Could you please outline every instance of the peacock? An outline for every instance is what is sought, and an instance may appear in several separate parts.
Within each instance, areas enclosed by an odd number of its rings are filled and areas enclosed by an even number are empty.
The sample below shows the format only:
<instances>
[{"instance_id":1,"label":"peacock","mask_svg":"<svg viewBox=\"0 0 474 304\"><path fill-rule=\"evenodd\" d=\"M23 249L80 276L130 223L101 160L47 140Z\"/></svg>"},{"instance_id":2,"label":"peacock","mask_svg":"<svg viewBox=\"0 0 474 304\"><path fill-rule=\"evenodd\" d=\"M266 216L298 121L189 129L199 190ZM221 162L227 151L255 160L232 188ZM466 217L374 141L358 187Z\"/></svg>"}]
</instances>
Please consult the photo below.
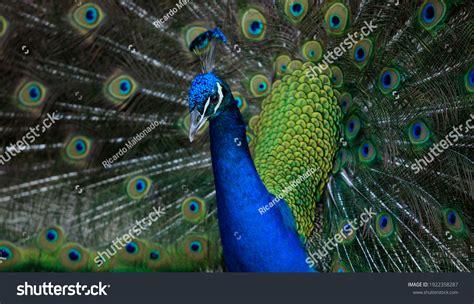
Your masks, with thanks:
<instances>
[{"instance_id":1,"label":"peacock","mask_svg":"<svg viewBox=\"0 0 474 304\"><path fill-rule=\"evenodd\" d=\"M253 1L213 0L77 0L71 1L15 0L0 2L0 220L0 271L69 272L222 272L469 272L474 268L472 230L474 191L473 174L474 102L474 7L472 1L448 0L257 0Z\"/></svg>"}]
</instances>

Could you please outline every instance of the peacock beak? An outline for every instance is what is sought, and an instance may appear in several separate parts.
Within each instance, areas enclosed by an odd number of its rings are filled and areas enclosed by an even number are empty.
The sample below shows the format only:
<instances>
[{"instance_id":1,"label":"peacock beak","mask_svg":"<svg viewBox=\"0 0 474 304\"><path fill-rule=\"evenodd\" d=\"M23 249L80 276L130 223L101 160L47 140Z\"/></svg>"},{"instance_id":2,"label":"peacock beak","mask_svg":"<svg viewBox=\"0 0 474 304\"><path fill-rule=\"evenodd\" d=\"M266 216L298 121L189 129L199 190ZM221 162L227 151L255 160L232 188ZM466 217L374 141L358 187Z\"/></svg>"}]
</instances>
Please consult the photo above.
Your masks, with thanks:
<instances>
[{"instance_id":1,"label":"peacock beak","mask_svg":"<svg viewBox=\"0 0 474 304\"><path fill-rule=\"evenodd\" d=\"M207 118L204 114L202 114L196 109L194 109L194 110L190 112L190 119L189 136L190 142L194 142L193 141L196 135L199 131L205 124L207 121L208 116Z\"/></svg>"}]
</instances>

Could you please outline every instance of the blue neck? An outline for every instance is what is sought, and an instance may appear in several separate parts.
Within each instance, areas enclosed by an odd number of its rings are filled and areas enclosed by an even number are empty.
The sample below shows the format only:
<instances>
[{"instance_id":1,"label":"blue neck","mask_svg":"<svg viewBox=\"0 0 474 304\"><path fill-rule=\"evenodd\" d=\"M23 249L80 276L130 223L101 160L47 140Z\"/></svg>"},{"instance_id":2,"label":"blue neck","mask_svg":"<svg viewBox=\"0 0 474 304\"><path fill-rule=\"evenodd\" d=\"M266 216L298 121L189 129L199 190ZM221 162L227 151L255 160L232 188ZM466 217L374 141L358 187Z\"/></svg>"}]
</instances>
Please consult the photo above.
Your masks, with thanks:
<instances>
[{"instance_id":1,"label":"blue neck","mask_svg":"<svg viewBox=\"0 0 474 304\"><path fill-rule=\"evenodd\" d=\"M270 203L275 197L268 192L260 178L253 163L246 140L246 129L239 110L233 102L230 107L210 121L211 150L217 200L217 207L220 231L226 264L229 271L283 271L287 272L300 271L312 271L305 261L306 254L298 236L291 211L285 201L281 200L266 213L262 214L257 210Z\"/></svg>"}]
</instances>

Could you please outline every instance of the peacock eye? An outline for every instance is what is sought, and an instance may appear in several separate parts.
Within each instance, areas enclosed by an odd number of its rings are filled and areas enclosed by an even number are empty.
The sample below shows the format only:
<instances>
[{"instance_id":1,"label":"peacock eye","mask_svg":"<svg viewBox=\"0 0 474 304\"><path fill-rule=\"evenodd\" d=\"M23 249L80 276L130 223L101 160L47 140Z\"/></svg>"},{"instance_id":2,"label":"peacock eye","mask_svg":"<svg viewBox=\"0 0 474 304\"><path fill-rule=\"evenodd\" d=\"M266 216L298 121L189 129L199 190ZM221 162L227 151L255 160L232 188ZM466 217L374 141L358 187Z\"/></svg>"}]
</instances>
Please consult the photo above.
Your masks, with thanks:
<instances>
[{"instance_id":1,"label":"peacock eye","mask_svg":"<svg viewBox=\"0 0 474 304\"><path fill-rule=\"evenodd\" d=\"M190 208L191 212L196 213L199 211L199 207L197 203L196 202L192 202L189 207L189 210Z\"/></svg>"},{"instance_id":2,"label":"peacock eye","mask_svg":"<svg viewBox=\"0 0 474 304\"><path fill-rule=\"evenodd\" d=\"M322 58L323 54L323 50L322 46L320 42L315 40L310 40L312 41L307 41L303 46L301 51L304 57L307 61L317 62Z\"/></svg>"},{"instance_id":3,"label":"peacock eye","mask_svg":"<svg viewBox=\"0 0 474 304\"><path fill-rule=\"evenodd\" d=\"M352 96L350 93L346 92L342 94L341 95L339 99L341 107L344 113L348 113L352 105Z\"/></svg>"},{"instance_id":4,"label":"peacock eye","mask_svg":"<svg viewBox=\"0 0 474 304\"><path fill-rule=\"evenodd\" d=\"M348 23L349 19L349 10L344 4L340 3L335 3L329 7L325 14L324 18L326 31L331 34L341 34L345 29Z\"/></svg>"},{"instance_id":5,"label":"peacock eye","mask_svg":"<svg viewBox=\"0 0 474 304\"><path fill-rule=\"evenodd\" d=\"M88 138L84 136L74 136L67 142L65 150L66 152L67 157L72 160L79 160L87 158L90 154L92 145L92 141Z\"/></svg>"},{"instance_id":6,"label":"peacock eye","mask_svg":"<svg viewBox=\"0 0 474 304\"><path fill-rule=\"evenodd\" d=\"M288 65L291 61L291 58L287 55L281 55L276 58L274 65L275 73L276 71L277 75L283 75L287 71Z\"/></svg>"},{"instance_id":7,"label":"peacock eye","mask_svg":"<svg viewBox=\"0 0 474 304\"><path fill-rule=\"evenodd\" d=\"M68 256L71 261L76 262L80 260L81 259L81 255L79 251L75 249L71 249L68 253Z\"/></svg>"},{"instance_id":8,"label":"peacock eye","mask_svg":"<svg viewBox=\"0 0 474 304\"><path fill-rule=\"evenodd\" d=\"M148 250L147 249L148 255L148 257L146 265L152 269L156 269L162 266L164 264L162 263L166 261L166 250L165 250L160 246L156 244L149 244L151 245L147 246Z\"/></svg>"},{"instance_id":9,"label":"peacock eye","mask_svg":"<svg viewBox=\"0 0 474 304\"><path fill-rule=\"evenodd\" d=\"M144 176L138 176L133 178L132 178L127 182L126 187L126 191L129 198L135 200L139 200L146 196L150 190L152 182L148 177Z\"/></svg>"},{"instance_id":10,"label":"peacock eye","mask_svg":"<svg viewBox=\"0 0 474 304\"><path fill-rule=\"evenodd\" d=\"M385 238L390 236L394 234L395 230L395 225L393 219L391 215L385 212L381 212L383 213L378 214L375 220L376 226L376 231L378 236L382 238Z\"/></svg>"},{"instance_id":11,"label":"peacock eye","mask_svg":"<svg viewBox=\"0 0 474 304\"><path fill-rule=\"evenodd\" d=\"M58 257L59 262L62 267L69 271L78 271L85 268L89 261L89 254L87 250L80 245L76 243L69 243L62 247L59 252Z\"/></svg>"},{"instance_id":12,"label":"peacock eye","mask_svg":"<svg viewBox=\"0 0 474 304\"><path fill-rule=\"evenodd\" d=\"M341 69L339 67L335 66L333 67L331 67L332 75L333 73L332 81L333 85L337 88L341 87L343 83L343 73Z\"/></svg>"},{"instance_id":13,"label":"peacock eye","mask_svg":"<svg viewBox=\"0 0 474 304\"><path fill-rule=\"evenodd\" d=\"M199 36L207 31L207 29L203 27L199 26L193 26L188 29L187 30L184 38L187 46L199 55L204 53L209 50L210 46L210 42L208 37L203 35L201 38L197 39Z\"/></svg>"},{"instance_id":14,"label":"peacock eye","mask_svg":"<svg viewBox=\"0 0 474 304\"><path fill-rule=\"evenodd\" d=\"M208 207L205 201L197 197L189 197L184 200L182 204L182 213L185 219L193 223L195 223L199 222L203 219L204 219L207 214L207 211Z\"/></svg>"},{"instance_id":15,"label":"peacock eye","mask_svg":"<svg viewBox=\"0 0 474 304\"><path fill-rule=\"evenodd\" d=\"M205 238L197 236L189 236L184 242L183 247L184 253L190 258L194 260L201 260L206 257L209 251L208 250L207 240Z\"/></svg>"},{"instance_id":16,"label":"peacock eye","mask_svg":"<svg viewBox=\"0 0 474 304\"><path fill-rule=\"evenodd\" d=\"M264 39L266 30L266 20L262 13L255 9L251 8L251 9L247 10L242 17L241 22L242 31L245 37L250 40L257 41Z\"/></svg>"},{"instance_id":17,"label":"peacock eye","mask_svg":"<svg viewBox=\"0 0 474 304\"><path fill-rule=\"evenodd\" d=\"M133 254L137 253L139 249L137 244L135 242L131 242L127 244L126 244L125 248L126 250L129 254Z\"/></svg>"},{"instance_id":18,"label":"peacock eye","mask_svg":"<svg viewBox=\"0 0 474 304\"><path fill-rule=\"evenodd\" d=\"M246 132L246 139L248 144L251 145L253 144L254 140L255 140L253 135L248 132Z\"/></svg>"},{"instance_id":19,"label":"peacock eye","mask_svg":"<svg viewBox=\"0 0 474 304\"><path fill-rule=\"evenodd\" d=\"M106 98L115 104L120 104L129 98L134 95L138 88L138 86L136 82L133 78L128 75L124 74L115 74L107 80L105 86L105 94Z\"/></svg>"},{"instance_id":20,"label":"peacock eye","mask_svg":"<svg viewBox=\"0 0 474 304\"><path fill-rule=\"evenodd\" d=\"M35 107L39 106L44 103L46 98L46 94L47 88L40 83L35 81L31 81L24 84L22 84L18 90L18 99L20 103L23 107Z\"/></svg>"},{"instance_id":21,"label":"peacock eye","mask_svg":"<svg viewBox=\"0 0 474 304\"><path fill-rule=\"evenodd\" d=\"M401 79L400 73L399 71L393 68L384 68L379 75L379 89L383 92L381 93L387 94L395 90L396 90L400 83L400 77Z\"/></svg>"},{"instance_id":22,"label":"peacock eye","mask_svg":"<svg viewBox=\"0 0 474 304\"><path fill-rule=\"evenodd\" d=\"M160 251L156 250L154 250L150 252L150 259L153 260L158 261L160 258Z\"/></svg>"},{"instance_id":23,"label":"peacock eye","mask_svg":"<svg viewBox=\"0 0 474 304\"><path fill-rule=\"evenodd\" d=\"M354 115L350 117L346 123L345 130L345 136L348 140L352 140L357 137L361 127L361 123L359 117L356 115Z\"/></svg>"},{"instance_id":24,"label":"peacock eye","mask_svg":"<svg viewBox=\"0 0 474 304\"><path fill-rule=\"evenodd\" d=\"M211 104L216 105L219 101L219 96L218 94L214 94L211 98Z\"/></svg>"},{"instance_id":25,"label":"peacock eye","mask_svg":"<svg viewBox=\"0 0 474 304\"><path fill-rule=\"evenodd\" d=\"M200 242L199 241L195 241L190 244L190 250L193 252L200 252L202 250L202 246Z\"/></svg>"},{"instance_id":26,"label":"peacock eye","mask_svg":"<svg viewBox=\"0 0 474 304\"><path fill-rule=\"evenodd\" d=\"M305 16L307 14L308 10L308 0L286 0L285 4L285 8L284 10L287 17L294 23L300 22Z\"/></svg>"},{"instance_id":27,"label":"peacock eye","mask_svg":"<svg viewBox=\"0 0 474 304\"><path fill-rule=\"evenodd\" d=\"M50 242L55 242L58 238L59 236L57 231L55 230L57 229L49 229L46 233L46 239Z\"/></svg>"},{"instance_id":28,"label":"peacock eye","mask_svg":"<svg viewBox=\"0 0 474 304\"><path fill-rule=\"evenodd\" d=\"M365 141L360 145L359 150L359 158L362 163L368 164L372 163L375 159L377 154L377 152L373 144L369 141Z\"/></svg>"},{"instance_id":29,"label":"peacock eye","mask_svg":"<svg viewBox=\"0 0 474 304\"><path fill-rule=\"evenodd\" d=\"M197 43L197 48L200 50L202 50L206 48L207 47L209 43L209 39L207 38L200 40L198 44Z\"/></svg>"},{"instance_id":30,"label":"peacock eye","mask_svg":"<svg viewBox=\"0 0 474 304\"><path fill-rule=\"evenodd\" d=\"M443 20L446 14L447 10L447 6L444 0L429 0L423 2L419 9L418 14L418 20L423 27L428 30L432 29Z\"/></svg>"},{"instance_id":31,"label":"peacock eye","mask_svg":"<svg viewBox=\"0 0 474 304\"><path fill-rule=\"evenodd\" d=\"M449 230L456 235L466 234L465 233L466 231L465 226L460 214L455 210L451 208L446 208L442 210L444 223Z\"/></svg>"},{"instance_id":32,"label":"peacock eye","mask_svg":"<svg viewBox=\"0 0 474 304\"><path fill-rule=\"evenodd\" d=\"M427 142L429 140L430 136L430 130L424 122L418 121L413 122L409 127L409 138L411 143L417 145L423 144Z\"/></svg>"},{"instance_id":33,"label":"peacock eye","mask_svg":"<svg viewBox=\"0 0 474 304\"><path fill-rule=\"evenodd\" d=\"M64 233L62 229L58 226L50 226L45 228L40 232L40 233L38 237L38 243L42 250L49 251L47 252L52 252L56 250L61 247L64 241Z\"/></svg>"},{"instance_id":34,"label":"peacock eye","mask_svg":"<svg viewBox=\"0 0 474 304\"><path fill-rule=\"evenodd\" d=\"M269 80L266 76L262 75L256 75L251 78L250 83L250 90L253 96L257 97L261 97L269 93L270 89L270 82Z\"/></svg>"},{"instance_id":35,"label":"peacock eye","mask_svg":"<svg viewBox=\"0 0 474 304\"><path fill-rule=\"evenodd\" d=\"M199 29L194 29L190 34L192 35L197 34L191 41L189 45L189 49L199 54L200 53L204 51L209 46L210 40L210 33L207 31L200 32Z\"/></svg>"},{"instance_id":36,"label":"peacock eye","mask_svg":"<svg viewBox=\"0 0 474 304\"><path fill-rule=\"evenodd\" d=\"M2 257L8 260L12 255L12 253L10 249L6 247L0 247L0 257Z\"/></svg>"},{"instance_id":37,"label":"peacock eye","mask_svg":"<svg viewBox=\"0 0 474 304\"><path fill-rule=\"evenodd\" d=\"M104 14L100 7L93 3L87 3L75 9L72 13L72 17L71 21L73 25L77 28L81 30L90 30L95 28L100 25L104 18Z\"/></svg>"},{"instance_id":38,"label":"peacock eye","mask_svg":"<svg viewBox=\"0 0 474 304\"><path fill-rule=\"evenodd\" d=\"M360 69L364 68L368 63L371 57L373 50L373 44L371 40L367 39L363 39L357 43L353 49L352 57L355 62L356 66Z\"/></svg>"}]
</instances>

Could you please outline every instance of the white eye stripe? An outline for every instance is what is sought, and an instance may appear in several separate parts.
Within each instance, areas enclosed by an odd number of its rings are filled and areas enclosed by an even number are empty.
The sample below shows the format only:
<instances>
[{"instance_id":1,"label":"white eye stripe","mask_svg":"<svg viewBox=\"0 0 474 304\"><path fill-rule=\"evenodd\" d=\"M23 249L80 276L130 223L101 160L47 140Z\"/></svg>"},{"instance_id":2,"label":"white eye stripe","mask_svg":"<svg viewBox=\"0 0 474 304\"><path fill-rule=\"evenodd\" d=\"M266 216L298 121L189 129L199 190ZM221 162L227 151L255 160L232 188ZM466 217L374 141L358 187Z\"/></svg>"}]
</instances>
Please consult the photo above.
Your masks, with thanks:
<instances>
[{"instance_id":1,"label":"white eye stripe","mask_svg":"<svg viewBox=\"0 0 474 304\"><path fill-rule=\"evenodd\" d=\"M223 99L223 97L222 88L220 84L218 83L217 82L218 89L219 101L215 108L214 113L214 115L221 104Z\"/></svg>"},{"instance_id":2,"label":"white eye stripe","mask_svg":"<svg viewBox=\"0 0 474 304\"><path fill-rule=\"evenodd\" d=\"M203 114L204 116L210 103L210 96L207 100L207 101L204 108Z\"/></svg>"},{"instance_id":3,"label":"white eye stripe","mask_svg":"<svg viewBox=\"0 0 474 304\"><path fill-rule=\"evenodd\" d=\"M215 108L214 113L214 115L217 111L223 100L224 95L223 97L222 89L221 85L218 83L217 82L218 89L219 101ZM199 125L206 117L206 112L210 104L211 100L211 99L209 96L204 107L203 113L199 122Z\"/></svg>"},{"instance_id":4,"label":"white eye stripe","mask_svg":"<svg viewBox=\"0 0 474 304\"><path fill-rule=\"evenodd\" d=\"M206 117L205 114L210 103L210 97L209 97L205 105L203 113L201 116L200 121L199 120L198 125L202 125L201 124Z\"/></svg>"}]
</instances>

